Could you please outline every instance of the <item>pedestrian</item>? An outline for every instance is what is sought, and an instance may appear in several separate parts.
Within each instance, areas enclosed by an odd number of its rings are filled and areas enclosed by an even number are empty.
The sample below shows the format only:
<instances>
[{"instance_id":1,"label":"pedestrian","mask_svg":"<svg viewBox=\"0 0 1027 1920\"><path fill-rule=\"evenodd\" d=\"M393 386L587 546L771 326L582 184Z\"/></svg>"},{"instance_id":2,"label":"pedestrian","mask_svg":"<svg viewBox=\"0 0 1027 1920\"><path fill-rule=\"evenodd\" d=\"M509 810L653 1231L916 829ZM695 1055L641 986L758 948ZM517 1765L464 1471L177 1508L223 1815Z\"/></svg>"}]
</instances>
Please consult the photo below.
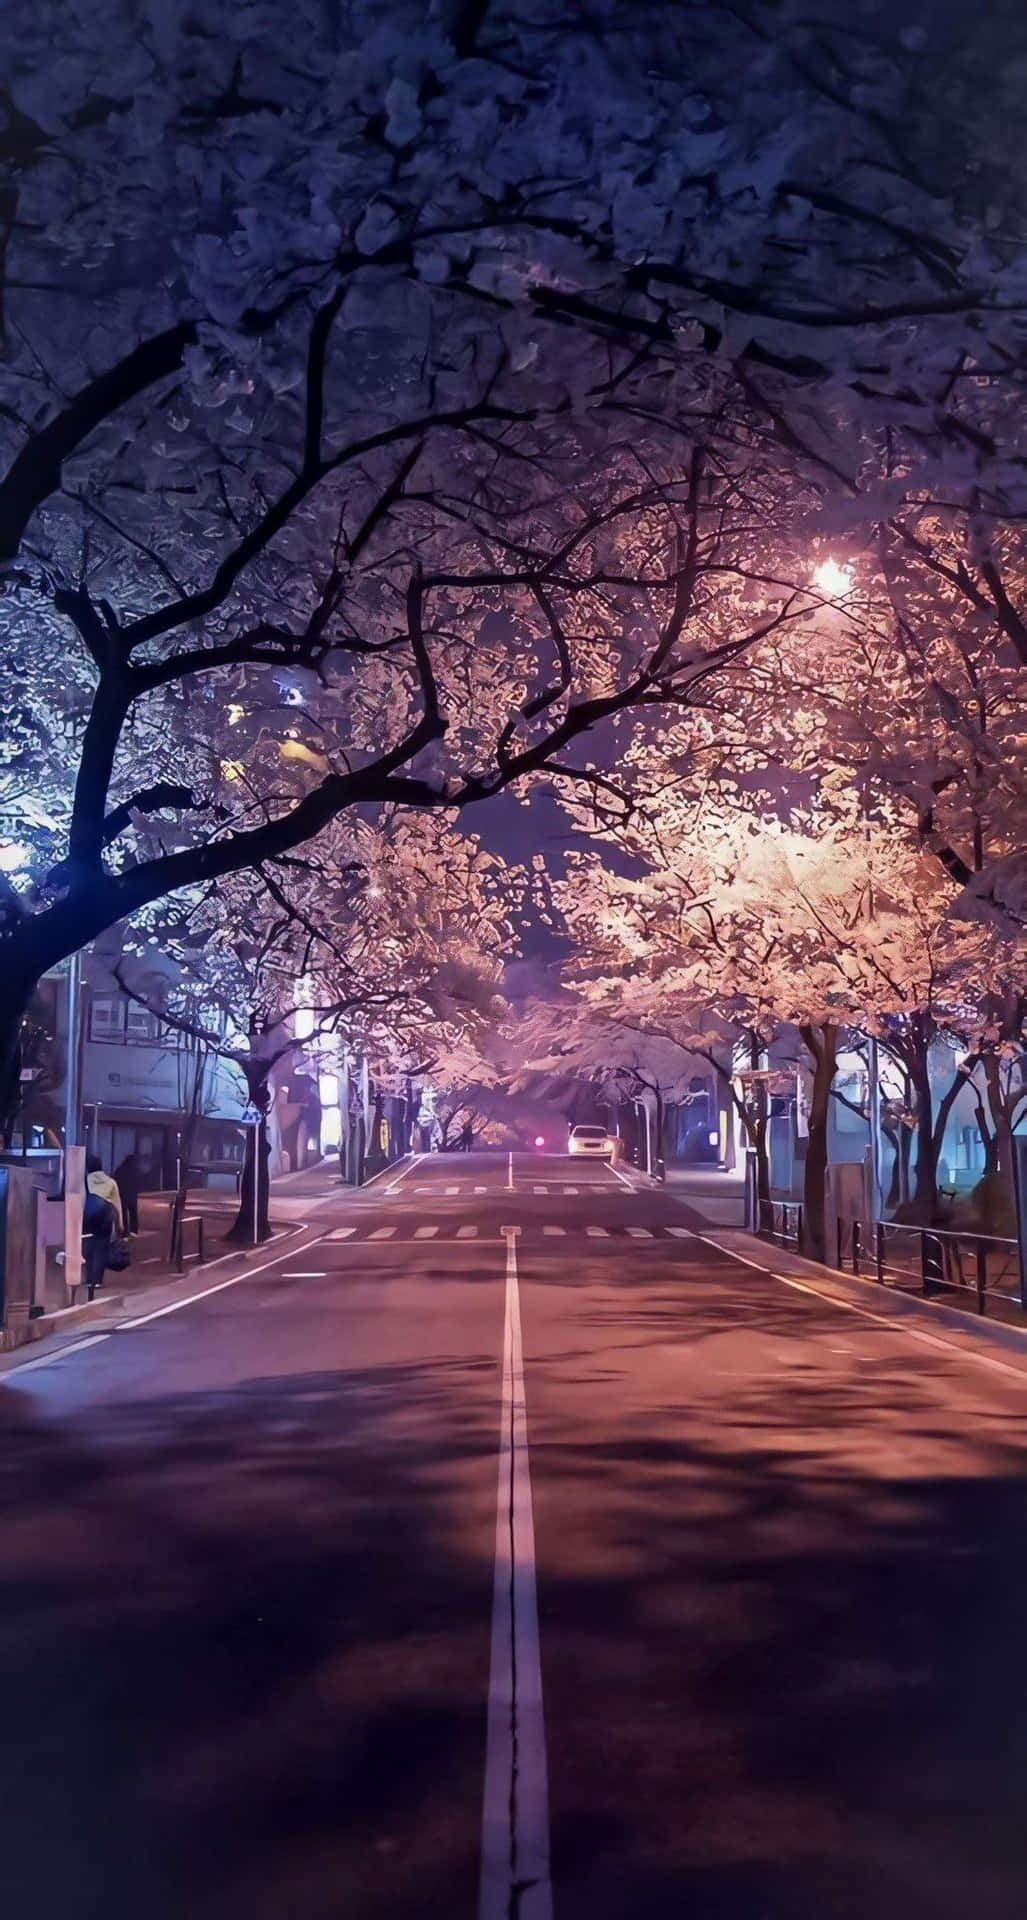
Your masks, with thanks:
<instances>
[{"instance_id":1,"label":"pedestrian","mask_svg":"<svg viewBox=\"0 0 1027 1920\"><path fill-rule=\"evenodd\" d=\"M138 1207L142 1178L136 1153L133 1148L123 1159L114 1171L113 1179L117 1187L121 1202L125 1232L133 1237L139 1233L139 1214Z\"/></svg>"},{"instance_id":2,"label":"pedestrian","mask_svg":"<svg viewBox=\"0 0 1027 1920\"><path fill-rule=\"evenodd\" d=\"M102 1285L114 1235L123 1233L123 1217L120 1193L117 1184L104 1170L99 1155L91 1153L86 1156L86 1190L83 1212L83 1233L86 1240L86 1275L89 1292Z\"/></svg>"},{"instance_id":3,"label":"pedestrian","mask_svg":"<svg viewBox=\"0 0 1027 1920\"><path fill-rule=\"evenodd\" d=\"M460 1150L465 1153L469 1153L472 1149L473 1141L473 1123L469 1118L464 1124L461 1130L459 1142Z\"/></svg>"}]
</instances>

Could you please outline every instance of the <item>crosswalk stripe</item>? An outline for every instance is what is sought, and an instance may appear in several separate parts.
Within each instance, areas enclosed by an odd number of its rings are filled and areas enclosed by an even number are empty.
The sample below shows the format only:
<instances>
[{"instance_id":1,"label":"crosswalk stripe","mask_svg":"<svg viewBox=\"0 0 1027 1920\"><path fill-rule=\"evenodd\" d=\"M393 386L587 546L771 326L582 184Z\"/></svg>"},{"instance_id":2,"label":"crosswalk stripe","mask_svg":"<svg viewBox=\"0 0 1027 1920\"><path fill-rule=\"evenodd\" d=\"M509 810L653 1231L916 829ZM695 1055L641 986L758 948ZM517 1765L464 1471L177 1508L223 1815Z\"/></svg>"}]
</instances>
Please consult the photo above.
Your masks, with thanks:
<instances>
[{"instance_id":1,"label":"crosswalk stripe","mask_svg":"<svg viewBox=\"0 0 1027 1920\"><path fill-rule=\"evenodd\" d=\"M380 1240L389 1239L395 1236L397 1230L395 1226L385 1226L377 1229L370 1233L368 1237L371 1240Z\"/></svg>"},{"instance_id":2,"label":"crosswalk stripe","mask_svg":"<svg viewBox=\"0 0 1027 1920\"><path fill-rule=\"evenodd\" d=\"M567 1230L563 1227L558 1225L546 1225L542 1228L545 1236L565 1236Z\"/></svg>"},{"instance_id":3,"label":"crosswalk stripe","mask_svg":"<svg viewBox=\"0 0 1027 1920\"><path fill-rule=\"evenodd\" d=\"M416 1229L414 1235L414 1239L426 1239L431 1238L437 1235L439 1231L439 1225L430 1225L426 1226L421 1226Z\"/></svg>"},{"instance_id":4,"label":"crosswalk stripe","mask_svg":"<svg viewBox=\"0 0 1027 1920\"><path fill-rule=\"evenodd\" d=\"M469 1239L477 1236L478 1229L476 1225L462 1225L457 1230L457 1239Z\"/></svg>"},{"instance_id":5,"label":"crosswalk stripe","mask_svg":"<svg viewBox=\"0 0 1027 1920\"><path fill-rule=\"evenodd\" d=\"M609 1237L608 1230L603 1227L590 1225L585 1228L586 1236L595 1237Z\"/></svg>"},{"instance_id":6,"label":"crosswalk stripe","mask_svg":"<svg viewBox=\"0 0 1027 1920\"><path fill-rule=\"evenodd\" d=\"M331 1231L326 1237L331 1240L336 1241L348 1239L356 1232L355 1226L347 1226L337 1228Z\"/></svg>"},{"instance_id":7,"label":"crosswalk stripe","mask_svg":"<svg viewBox=\"0 0 1027 1920\"><path fill-rule=\"evenodd\" d=\"M563 1189L564 1196L576 1196L580 1193L577 1187L568 1186Z\"/></svg>"},{"instance_id":8,"label":"crosswalk stripe","mask_svg":"<svg viewBox=\"0 0 1027 1920\"><path fill-rule=\"evenodd\" d=\"M535 1185L532 1192L536 1195L548 1195L549 1189L547 1185Z\"/></svg>"},{"instance_id":9,"label":"crosswalk stripe","mask_svg":"<svg viewBox=\"0 0 1027 1920\"><path fill-rule=\"evenodd\" d=\"M484 1186L476 1186L473 1192L477 1195L483 1195L487 1193L488 1189Z\"/></svg>"},{"instance_id":10,"label":"crosswalk stripe","mask_svg":"<svg viewBox=\"0 0 1027 1920\"><path fill-rule=\"evenodd\" d=\"M677 1226L670 1226L665 1230L672 1236L678 1238L692 1238L696 1237L692 1230Z\"/></svg>"},{"instance_id":11,"label":"crosswalk stripe","mask_svg":"<svg viewBox=\"0 0 1027 1920\"><path fill-rule=\"evenodd\" d=\"M628 1226L625 1230L628 1236L636 1238L652 1238L653 1234L649 1229L637 1226Z\"/></svg>"},{"instance_id":12,"label":"crosswalk stripe","mask_svg":"<svg viewBox=\"0 0 1027 1920\"><path fill-rule=\"evenodd\" d=\"M455 1185L444 1188L445 1195L450 1196L459 1194L461 1190L460 1185Z\"/></svg>"}]
</instances>

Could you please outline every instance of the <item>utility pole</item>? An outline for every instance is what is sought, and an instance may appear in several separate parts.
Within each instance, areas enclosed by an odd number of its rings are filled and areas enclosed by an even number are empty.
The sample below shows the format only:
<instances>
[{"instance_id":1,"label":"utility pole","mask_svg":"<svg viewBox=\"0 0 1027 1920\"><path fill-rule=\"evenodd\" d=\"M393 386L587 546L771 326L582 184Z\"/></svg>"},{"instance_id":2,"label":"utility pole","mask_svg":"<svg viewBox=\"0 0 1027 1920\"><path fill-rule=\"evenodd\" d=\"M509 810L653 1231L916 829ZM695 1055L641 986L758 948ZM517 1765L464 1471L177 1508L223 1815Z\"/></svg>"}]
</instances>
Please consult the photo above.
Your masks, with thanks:
<instances>
[{"instance_id":1,"label":"utility pole","mask_svg":"<svg viewBox=\"0 0 1027 1920\"><path fill-rule=\"evenodd\" d=\"M64 1140L65 1149L80 1144L82 1079L81 1014L81 956L77 951L69 958L66 991L67 1051L65 1085Z\"/></svg>"},{"instance_id":2,"label":"utility pole","mask_svg":"<svg viewBox=\"0 0 1027 1920\"><path fill-rule=\"evenodd\" d=\"M872 1190L871 1195L871 1209L873 1220L880 1220L883 1210L881 1151L881 1106L878 1040L872 1034L869 1039L869 1106Z\"/></svg>"},{"instance_id":3,"label":"utility pole","mask_svg":"<svg viewBox=\"0 0 1027 1920\"><path fill-rule=\"evenodd\" d=\"M81 957L77 951L68 960L66 1004L66 1059L63 1172L64 1209L64 1278L73 1298L81 1281L82 1263L82 1234L85 1179L85 1153L80 1141L82 1090Z\"/></svg>"}]
</instances>

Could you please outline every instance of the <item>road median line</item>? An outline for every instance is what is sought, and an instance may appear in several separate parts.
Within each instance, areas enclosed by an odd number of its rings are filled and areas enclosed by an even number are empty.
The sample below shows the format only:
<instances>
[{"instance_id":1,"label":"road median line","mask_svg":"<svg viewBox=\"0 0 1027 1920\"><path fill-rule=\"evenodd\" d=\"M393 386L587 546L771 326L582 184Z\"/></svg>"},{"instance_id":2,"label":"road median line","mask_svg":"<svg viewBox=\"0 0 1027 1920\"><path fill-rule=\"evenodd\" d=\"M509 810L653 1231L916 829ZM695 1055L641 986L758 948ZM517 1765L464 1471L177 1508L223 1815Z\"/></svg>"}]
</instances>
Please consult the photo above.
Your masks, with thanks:
<instances>
[{"instance_id":1,"label":"road median line","mask_svg":"<svg viewBox=\"0 0 1027 1920\"><path fill-rule=\"evenodd\" d=\"M517 1265L518 1227L503 1227L507 1250L501 1416L498 1467L496 1536L478 1920L552 1920L553 1907L550 1873L548 1788L537 1603L535 1551Z\"/></svg>"}]
</instances>

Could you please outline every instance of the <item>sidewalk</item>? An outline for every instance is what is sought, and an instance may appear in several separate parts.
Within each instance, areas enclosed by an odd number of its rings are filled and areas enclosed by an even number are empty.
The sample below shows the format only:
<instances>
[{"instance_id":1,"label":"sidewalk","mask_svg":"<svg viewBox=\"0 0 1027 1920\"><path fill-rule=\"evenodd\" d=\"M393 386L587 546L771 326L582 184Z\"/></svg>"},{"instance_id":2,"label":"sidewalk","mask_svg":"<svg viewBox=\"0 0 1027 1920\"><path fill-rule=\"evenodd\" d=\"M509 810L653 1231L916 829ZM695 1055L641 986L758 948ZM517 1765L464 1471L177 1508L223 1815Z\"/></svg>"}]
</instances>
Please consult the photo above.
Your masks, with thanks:
<instances>
[{"instance_id":1,"label":"sidewalk","mask_svg":"<svg viewBox=\"0 0 1027 1920\"><path fill-rule=\"evenodd\" d=\"M677 1196L712 1226L738 1228L744 1226L744 1178L740 1173L718 1170L715 1166L689 1165L667 1165L664 1185L666 1191Z\"/></svg>"},{"instance_id":2,"label":"sidewalk","mask_svg":"<svg viewBox=\"0 0 1027 1920\"><path fill-rule=\"evenodd\" d=\"M891 1285L882 1287L875 1280L845 1273L776 1246L741 1229L720 1229L697 1235L704 1242L792 1287L884 1324L902 1322L927 1340L1027 1376L1027 1328L969 1314L965 1309L915 1295ZM1002 1349L1002 1357L986 1352L982 1349Z\"/></svg>"},{"instance_id":3,"label":"sidewalk","mask_svg":"<svg viewBox=\"0 0 1027 1920\"><path fill-rule=\"evenodd\" d=\"M75 1336L79 1329L120 1317L124 1309L136 1310L143 1304L157 1308L206 1284L202 1277L213 1269L212 1285L259 1256L268 1257L288 1235L301 1236L308 1215L314 1215L342 1191L335 1162L325 1161L301 1171L272 1180L269 1215L272 1235L257 1248L227 1244L224 1238L239 1211L235 1194L198 1188L189 1193L187 1218L202 1217L204 1232L204 1261L195 1258L196 1229L186 1228L186 1255L181 1273L169 1257L171 1193L143 1195L140 1199L140 1232L130 1240L132 1265L122 1273L109 1272L91 1302L86 1299L84 1285L77 1304L35 1316L29 1321L29 1347L48 1336ZM25 1354L24 1346L10 1350L12 1355Z\"/></svg>"}]
</instances>

